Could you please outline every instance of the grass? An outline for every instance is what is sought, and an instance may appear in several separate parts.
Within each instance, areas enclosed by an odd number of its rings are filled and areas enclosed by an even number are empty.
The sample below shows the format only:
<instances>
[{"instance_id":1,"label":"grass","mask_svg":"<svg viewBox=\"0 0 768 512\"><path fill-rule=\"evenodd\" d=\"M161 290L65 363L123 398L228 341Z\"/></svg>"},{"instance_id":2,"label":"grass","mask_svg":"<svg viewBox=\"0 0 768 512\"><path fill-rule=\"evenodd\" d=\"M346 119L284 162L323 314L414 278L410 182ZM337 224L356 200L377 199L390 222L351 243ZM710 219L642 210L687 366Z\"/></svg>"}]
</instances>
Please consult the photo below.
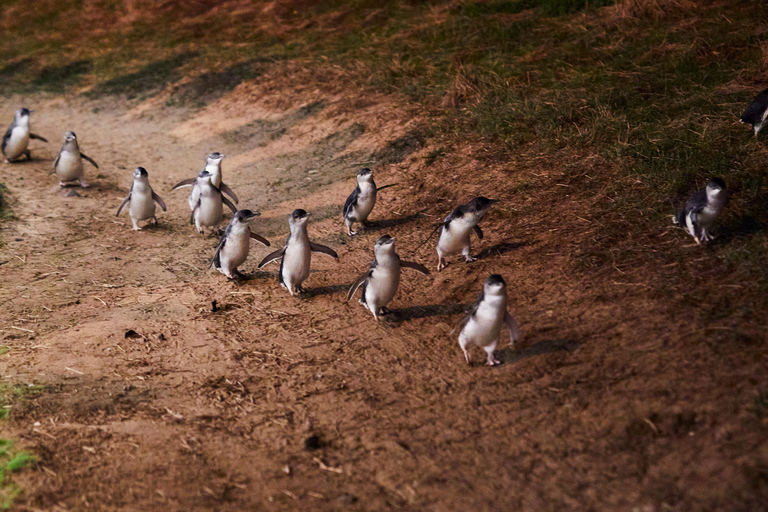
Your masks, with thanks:
<instances>
[{"instance_id":1,"label":"grass","mask_svg":"<svg viewBox=\"0 0 768 512\"><path fill-rule=\"evenodd\" d=\"M19 451L14 448L15 443L11 440L0 438L0 510L10 510L14 500L22 491L21 487L14 482L11 474L33 463L36 457L25 451ZM0 384L0 421L10 419L11 403L18 403L38 394L44 389L40 385L22 385Z\"/></svg>"}]
</instances>

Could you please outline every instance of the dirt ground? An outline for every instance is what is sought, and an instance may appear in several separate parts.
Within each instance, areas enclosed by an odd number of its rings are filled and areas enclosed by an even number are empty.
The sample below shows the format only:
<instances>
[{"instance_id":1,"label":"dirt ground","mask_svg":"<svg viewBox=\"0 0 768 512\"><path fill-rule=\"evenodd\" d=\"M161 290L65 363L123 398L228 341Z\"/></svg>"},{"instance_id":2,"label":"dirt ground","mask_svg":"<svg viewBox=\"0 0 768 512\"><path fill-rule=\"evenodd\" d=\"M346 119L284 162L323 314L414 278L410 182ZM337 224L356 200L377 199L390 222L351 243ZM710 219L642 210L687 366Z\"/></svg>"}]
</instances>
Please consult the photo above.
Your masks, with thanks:
<instances>
[{"instance_id":1,"label":"dirt ground","mask_svg":"<svg viewBox=\"0 0 768 512\"><path fill-rule=\"evenodd\" d=\"M389 97L372 98L363 103L317 91L257 91L246 85L199 111L163 107L162 98L141 105L31 96L1 101L3 113L21 104L36 108L32 127L52 142L32 141L33 162L1 165L15 219L3 225L0 253L0 342L11 349L0 357L4 385L43 385L43 391L12 403L11 420L0 425L4 435L38 456L38 463L13 477L25 490L15 503L16 510L626 510L768 510L768 416L754 409L756 390L768 388L766 349L757 329L743 343L719 340L720 327L702 319L695 305L684 307L653 291L654 272L585 276L574 273L569 256L579 221L517 214L535 201L543 211L558 193L558 170L536 169L537 179L552 182L552 194L533 198L509 190L533 171L508 164L479 164L468 151L455 150L444 164L424 169L424 156L435 147L418 134L419 113L398 108ZM454 259L445 271L425 276L406 270L391 318L378 323L355 301L345 303L347 288L371 261L373 241L385 233L396 237L400 255L435 268L434 241L416 249L441 216L477 193L503 200L484 220L485 240L472 242L480 261L467 265ZM235 283L207 267L218 239L197 234L188 221L187 189L169 191L176 182L196 174L210 151L224 152L224 181L239 194L240 206L262 211L251 226L274 244L272 250L256 244L243 268L249 279ZM510 308L523 329L521 344L500 351L501 366L465 365L453 328L491 273L502 273L510 287ZM306 297L293 299L277 282L277 264L257 270L258 261L285 240L288 213L297 206L310 211L309 237L338 250L339 261L315 254ZM381 193L369 227L353 240L345 235L339 213L360 166L373 166L378 184L399 183ZM168 205L157 226L135 233L126 214L114 217L139 164L148 170L151 184ZM91 189L61 189L49 171L63 132L76 130L83 151L99 163L100 169L85 166Z\"/></svg>"}]
</instances>

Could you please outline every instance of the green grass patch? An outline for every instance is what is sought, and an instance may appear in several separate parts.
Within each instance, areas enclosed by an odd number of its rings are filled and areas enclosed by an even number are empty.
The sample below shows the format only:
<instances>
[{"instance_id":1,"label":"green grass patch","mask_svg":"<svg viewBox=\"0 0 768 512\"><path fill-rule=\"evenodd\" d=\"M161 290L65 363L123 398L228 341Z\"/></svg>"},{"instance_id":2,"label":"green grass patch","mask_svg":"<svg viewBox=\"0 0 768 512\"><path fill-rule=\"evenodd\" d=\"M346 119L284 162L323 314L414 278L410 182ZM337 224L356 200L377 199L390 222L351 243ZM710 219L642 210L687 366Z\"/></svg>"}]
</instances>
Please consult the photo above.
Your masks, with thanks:
<instances>
[{"instance_id":1,"label":"green grass patch","mask_svg":"<svg viewBox=\"0 0 768 512\"><path fill-rule=\"evenodd\" d=\"M12 480L12 473L20 470L30 465L35 461L35 457L30 453L23 451L19 451L14 448L14 442L6 439L0 439L0 509L9 511L16 497L21 493L22 489Z\"/></svg>"}]
</instances>

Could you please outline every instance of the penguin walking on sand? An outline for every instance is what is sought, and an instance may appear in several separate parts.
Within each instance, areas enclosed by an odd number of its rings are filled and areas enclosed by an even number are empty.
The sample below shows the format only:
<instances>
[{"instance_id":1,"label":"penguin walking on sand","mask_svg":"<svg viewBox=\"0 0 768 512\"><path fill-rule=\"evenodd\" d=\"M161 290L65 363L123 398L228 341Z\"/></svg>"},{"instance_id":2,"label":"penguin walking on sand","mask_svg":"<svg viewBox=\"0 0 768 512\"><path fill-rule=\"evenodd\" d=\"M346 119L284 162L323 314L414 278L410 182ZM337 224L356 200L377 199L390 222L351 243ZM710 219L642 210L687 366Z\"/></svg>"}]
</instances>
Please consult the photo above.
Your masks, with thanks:
<instances>
[{"instance_id":1,"label":"penguin walking on sand","mask_svg":"<svg viewBox=\"0 0 768 512\"><path fill-rule=\"evenodd\" d=\"M138 225L139 221L149 220L151 224L157 224L157 220L155 215L156 207L155 203L159 204L163 211L167 211L164 201L155 193L150 185L147 171L142 167L137 167L134 172L134 179L129 194L123 201L117 211L116 216L118 216L127 203L129 206L128 210L133 226L133 230L140 231L141 229Z\"/></svg>"},{"instance_id":2,"label":"penguin walking on sand","mask_svg":"<svg viewBox=\"0 0 768 512\"><path fill-rule=\"evenodd\" d=\"M82 160L85 159L98 169L98 164L92 159L80 151L76 134L71 131L66 132L62 146L53 166L59 180L59 186L64 187L74 181L79 181L81 187L85 188L89 186L84 177L84 169Z\"/></svg>"},{"instance_id":3,"label":"penguin walking on sand","mask_svg":"<svg viewBox=\"0 0 768 512\"><path fill-rule=\"evenodd\" d=\"M474 231L478 238L482 240L484 235L478 224L493 204L499 202L481 196L474 198L466 204L460 206L453 210L432 233L439 230L437 246L438 261L437 270L440 271L448 265L445 256L461 252L467 263L472 262L478 259L470 255L471 248L470 233ZM433 235L430 234L427 240Z\"/></svg>"},{"instance_id":4,"label":"penguin walking on sand","mask_svg":"<svg viewBox=\"0 0 768 512\"><path fill-rule=\"evenodd\" d=\"M711 227L729 201L728 195L724 181L719 178L713 178L708 183L706 188L695 193L686 204L673 218L673 223L682 227L694 238L697 244L714 239L709 233Z\"/></svg>"},{"instance_id":5,"label":"penguin walking on sand","mask_svg":"<svg viewBox=\"0 0 768 512\"><path fill-rule=\"evenodd\" d=\"M353 223L357 222L364 223L375 205L378 191L396 185L391 184L376 188L371 169L364 168L357 172L357 186L346 200L342 214L349 236L353 236L357 234L352 228Z\"/></svg>"},{"instance_id":6,"label":"penguin walking on sand","mask_svg":"<svg viewBox=\"0 0 768 512\"><path fill-rule=\"evenodd\" d=\"M289 216L290 233L283 248L270 254L261 261L257 268L261 268L269 263L280 259L279 281L281 285L286 288L292 296L305 291L301 284L308 278L310 272L311 252L320 252L338 259L338 254L329 247L314 243L309 240L307 229L307 224L309 213L301 209L296 209Z\"/></svg>"},{"instance_id":7,"label":"penguin walking on sand","mask_svg":"<svg viewBox=\"0 0 768 512\"><path fill-rule=\"evenodd\" d=\"M740 123L749 124L753 129L756 138L768 117L768 89L764 90L754 97L745 110L740 119Z\"/></svg>"},{"instance_id":8,"label":"penguin walking on sand","mask_svg":"<svg viewBox=\"0 0 768 512\"><path fill-rule=\"evenodd\" d=\"M204 170L211 174L211 183L222 192L230 197L236 205L239 201L235 193L222 181L221 164L224 155L215 151L208 156ZM194 210L195 206L198 202L200 190L197 184L198 178L190 178L181 181L174 186L172 190L182 187L189 186L193 187L192 191L188 199L190 210Z\"/></svg>"},{"instance_id":9,"label":"penguin walking on sand","mask_svg":"<svg viewBox=\"0 0 768 512\"><path fill-rule=\"evenodd\" d=\"M10 163L25 155L27 160L31 160L31 152L27 149L30 139L37 139L44 142L48 142L44 137L30 132L30 114L35 111L25 108L21 108L15 112L14 119L7 130L2 139L2 152L5 157L5 162Z\"/></svg>"},{"instance_id":10,"label":"penguin walking on sand","mask_svg":"<svg viewBox=\"0 0 768 512\"><path fill-rule=\"evenodd\" d=\"M227 205L231 210L234 215L238 211L232 202L224 196L218 188L212 184L211 175L208 171L203 170L198 176L195 187L199 189L199 194L197 202L192 211L190 218L190 224L194 223L199 233L204 234L205 227L210 227L217 231L223 219L223 205Z\"/></svg>"},{"instance_id":11,"label":"penguin walking on sand","mask_svg":"<svg viewBox=\"0 0 768 512\"><path fill-rule=\"evenodd\" d=\"M500 363L493 357L499 338L502 324L506 325L509 331L511 346L519 340L519 328L516 322L507 310L507 288L504 280L499 274L493 274L486 279L484 288L470 312L463 321L463 327L459 336L459 343L466 361L469 365L471 359L468 349L474 346L482 347L487 354L487 365L492 366Z\"/></svg>"},{"instance_id":12,"label":"penguin walking on sand","mask_svg":"<svg viewBox=\"0 0 768 512\"><path fill-rule=\"evenodd\" d=\"M248 223L256 217L260 216L260 212L243 209L236 212L224 232L208 268L214 267L229 278L242 277L242 273L237 269L247 258L250 248L250 239L254 239L265 246L271 246L270 242L263 237L251 231Z\"/></svg>"},{"instance_id":13,"label":"penguin walking on sand","mask_svg":"<svg viewBox=\"0 0 768 512\"><path fill-rule=\"evenodd\" d=\"M353 283L348 292L347 301L351 300L358 288L362 287L360 302L373 314L375 320L378 320L379 316L391 312L385 307L393 298L398 290L402 267L411 268L425 275L430 273L428 269L419 263L401 260L399 256L395 251L395 238L385 234L377 240L374 246L375 257L368 270L364 273Z\"/></svg>"}]
</instances>

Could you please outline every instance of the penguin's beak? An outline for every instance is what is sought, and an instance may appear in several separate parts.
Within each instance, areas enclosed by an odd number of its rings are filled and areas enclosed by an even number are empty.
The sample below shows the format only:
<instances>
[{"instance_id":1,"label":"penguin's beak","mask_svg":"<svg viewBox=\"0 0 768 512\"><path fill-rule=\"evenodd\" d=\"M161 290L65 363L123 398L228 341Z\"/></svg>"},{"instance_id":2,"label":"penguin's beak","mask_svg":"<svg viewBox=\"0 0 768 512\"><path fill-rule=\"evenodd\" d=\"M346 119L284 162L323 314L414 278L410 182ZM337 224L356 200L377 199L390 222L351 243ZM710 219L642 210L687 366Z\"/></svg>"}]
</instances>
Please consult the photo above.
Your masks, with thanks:
<instances>
[{"instance_id":1,"label":"penguin's beak","mask_svg":"<svg viewBox=\"0 0 768 512\"><path fill-rule=\"evenodd\" d=\"M261 213L257 211L253 211L250 216L248 216L247 220L249 221L256 217L261 215Z\"/></svg>"}]
</instances>

